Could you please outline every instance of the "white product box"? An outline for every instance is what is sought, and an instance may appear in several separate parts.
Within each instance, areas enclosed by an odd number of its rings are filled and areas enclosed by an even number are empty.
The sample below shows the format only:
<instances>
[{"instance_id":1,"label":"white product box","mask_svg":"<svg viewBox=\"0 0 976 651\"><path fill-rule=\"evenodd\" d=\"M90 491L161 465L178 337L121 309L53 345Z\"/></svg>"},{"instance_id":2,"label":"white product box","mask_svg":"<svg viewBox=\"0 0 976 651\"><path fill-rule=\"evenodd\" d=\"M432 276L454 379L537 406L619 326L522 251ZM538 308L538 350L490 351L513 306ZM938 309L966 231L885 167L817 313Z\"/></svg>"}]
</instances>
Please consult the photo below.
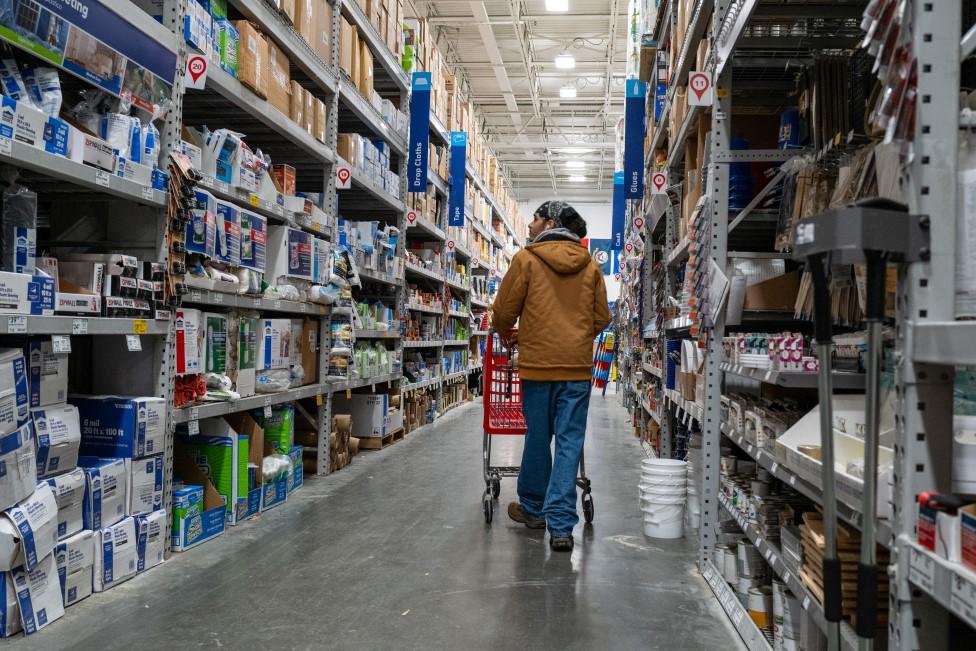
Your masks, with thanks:
<instances>
[{"instance_id":1,"label":"white product box","mask_svg":"<svg viewBox=\"0 0 976 651\"><path fill-rule=\"evenodd\" d=\"M79 408L82 437L81 454L85 456L108 458L138 458L163 452L165 443L165 417L166 404L164 399L154 397L87 396L72 396L71 401Z\"/></svg>"},{"instance_id":2,"label":"white product box","mask_svg":"<svg viewBox=\"0 0 976 651\"><path fill-rule=\"evenodd\" d=\"M181 140L178 146L181 153L189 159L191 167L196 170L201 170L203 165L202 154L202 150L194 144Z\"/></svg>"},{"instance_id":3,"label":"white product box","mask_svg":"<svg viewBox=\"0 0 976 651\"><path fill-rule=\"evenodd\" d=\"M62 595L66 608L79 602L90 596L93 591L94 566L90 565L80 570L64 576L61 584L63 588Z\"/></svg>"},{"instance_id":4,"label":"white product box","mask_svg":"<svg viewBox=\"0 0 976 651\"><path fill-rule=\"evenodd\" d=\"M352 434L359 438L382 437L393 431L391 416L389 409L389 396L385 394L375 394L365 395L355 394L347 398L340 395L334 395L335 404L334 413L349 413L352 417ZM399 427L402 427L402 412L397 411Z\"/></svg>"},{"instance_id":5,"label":"white product box","mask_svg":"<svg viewBox=\"0 0 976 651\"><path fill-rule=\"evenodd\" d=\"M26 361L22 351L18 349L0 349L0 434L11 432L25 424L29 418L29 398L28 379Z\"/></svg>"},{"instance_id":6,"label":"white product box","mask_svg":"<svg viewBox=\"0 0 976 651\"><path fill-rule=\"evenodd\" d=\"M54 354L51 340L32 339L27 345L26 352L29 367L30 407L34 408L49 405L63 403L67 399L68 367L69 356L65 354Z\"/></svg>"},{"instance_id":7,"label":"white product box","mask_svg":"<svg viewBox=\"0 0 976 651\"><path fill-rule=\"evenodd\" d=\"M37 473L39 480L59 474L76 467L81 438L78 409L73 405L53 405L31 410L31 416L35 429L35 439L37 447Z\"/></svg>"},{"instance_id":8,"label":"white product box","mask_svg":"<svg viewBox=\"0 0 976 651\"><path fill-rule=\"evenodd\" d=\"M96 532L96 548L93 578L93 592L102 592L136 575L138 560L138 541L136 533L135 519L130 516L111 526L103 528Z\"/></svg>"},{"instance_id":9,"label":"white product box","mask_svg":"<svg viewBox=\"0 0 976 651\"><path fill-rule=\"evenodd\" d=\"M80 457L79 463L86 471L86 488L83 511L84 528L96 530L115 524L125 517L128 501L127 489L128 485L127 469L123 459L99 459Z\"/></svg>"},{"instance_id":10,"label":"white product box","mask_svg":"<svg viewBox=\"0 0 976 651\"><path fill-rule=\"evenodd\" d=\"M241 219L239 210L234 204L217 199L216 204L216 237L214 254L218 261L235 266L241 265Z\"/></svg>"},{"instance_id":11,"label":"white product box","mask_svg":"<svg viewBox=\"0 0 976 651\"><path fill-rule=\"evenodd\" d=\"M332 259L329 241L319 238L313 238L313 280L316 284L325 285L329 284L331 275L332 265Z\"/></svg>"},{"instance_id":12,"label":"white product box","mask_svg":"<svg viewBox=\"0 0 976 651\"><path fill-rule=\"evenodd\" d=\"M0 509L5 509L30 496L37 485L33 429L33 424L29 422L22 427L10 433L0 436L0 467L5 468L6 472L0 476Z\"/></svg>"},{"instance_id":13,"label":"white product box","mask_svg":"<svg viewBox=\"0 0 976 651\"><path fill-rule=\"evenodd\" d=\"M260 370L288 368L291 360L292 340L291 321L287 319L262 319L259 323L260 330L258 334L258 352L256 369Z\"/></svg>"},{"instance_id":14,"label":"white product box","mask_svg":"<svg viewBox=\"0 0 976 651\"><path fill-rule=\"evenodd\" d=\"M17 595L23 628L27 636L35 633L58 619L64 615L64 607L54 554L49 554L30 570L20 566L12 572L14 587Z\"/></svg>"},{"instance_id":15,"label":"white product box","mask_svg":"<svg viewBox=\"0 0 976 651\"><path fill-rule=\"evenodd\" d=\"M0 570L10 570L20 565L24 565L29 569L33 569L46 556L52 552L57 542L57 505L52 491L46 482L37 483L34 493L13 507L6 510L0 520Z\"/></svg>"},{"instance_id":16,"label":"white product box","mask_svg":"<svg viewBox=\"0 0 976 651\"><path fill-rule=\"evenodd\" d=\"M0 572L0 607L0 638L8 638L23 630L21 624L19 607L16 592L14 588L12 572Z\"/></svg>"},{"instance_id":17,"label":"white product box","mask_svg":"<svg viewBox=\"0 0 976 651\"><path fill-rule=\"evenodd\" d=\"M313 242L313 235L304 231L284 226L269 225L266 257L266 274L270 284L276 284L279 278L285 277L313 281L313 264L312 260Z\"/></svg>"},{"instance_id":18,"label":"white product box","mask_svg":"<svg viewBox=\"0 0 976 651\"><path fill-rule=\"evenodd\" d=\"M290 319L290 329L291 333L290 340L290 346L289 365L292 366L296 365L301 366L302 362L302 345L301 347L303 328L303 319Z\"/></svg>"},{"instance_id":19,"label":"white product box","mask_svg":"<svg viewBox=\"0 0 976 651\"><path fill-rule=\"evenodd\" d=\"M76 467L73 471L47 480L54 494L58 509L58 538L63 539L82 530L84 525L84 498L86 490L86 475L84 470Z\"/></svg>"},{"instance_id":20,"label":"white product box","mask_svg":"<svg viewBox=\"0 0 976 651\"><path fill-rule=\"evenodd\" d=\"M128 470L129 482L128 488L129 498L128 515L138 515L162 509L164 464L163 455L132 460L126 459L125 462Z\"/></svg>"},{"instance_id":21,"label":"white product box","mask_svg":"<svg viewBox=\"0 0 976 651\"><path fill-rule=\"evenodd\" d=\"M54 279L46 276L24 274L11 272L0 272L0 314L23 314L48 315L53 314L55 303Z\"/></svg>"},{"instance_id":22,"label":"white product box","mask_svg":"<svg viewBox=\"0 0 976 651\"><path fill-rule=\"evenodd\" d=\"M205 331L202 321L202 313L198 310L181 308L176 310L176 373L180 375L202 373L203 369Z\"/></svg>"},{"instance_id":23,"label":"white product box","mask_svg":"<svg viewBox=\"0 0 976 651\"><path fill-rule=\"evenodd\" d=\"M126 179L148 187L152 185L152 167L133 162L127 158L119 157L117 164L116 175Z\"/></svg>"},{"instance_id":24,"label":"white product box","mask_svg":"<svg viewBox=\"0 0 976 651\"><path fill-rule=\"evenodd\" d=\"M69 124L57 118L50 117L42 111L23 102L17 102L3 95L2 99L4 114L8 112L10 103L14 103L13 139L46 152L67 157L69 142Z\"/></svg>"},{"instance_id":25,"label":"white product box","mask_svg":"<svg viewBox=\"0 0 976 651\"><path fill-rule=\"evenodd\" d=\"M165 549L165 543L168 533L166 527L166 513L160 510L144 515L136 516L136 522L138 545L138 556L137 571L142 572L157 566L163 562Z\"/></svg>"},{"instance_id":26,"label":"white product box","mask_svg":"<svg viewBox=\"0 0 976 651\"><path fill-rule=\"evenodd\" d=\"M83 132L73 126L69 125L68 144L68 156L70 160L91 166L109 173L114 173L116 169L116 155L113 147L103 140Z\"/></svg>"},{"instance_id":27,"label":"white product box","mask_svg":"<svg viewBox=\"0 0 976 651\"><path fill-rule=\"evenodd\" d=\"M58 543L55 552L59 575L63 576L74 573L93 566L95 561L95 539L94 532L86 529Z\"/></svg>"}]
</instances>

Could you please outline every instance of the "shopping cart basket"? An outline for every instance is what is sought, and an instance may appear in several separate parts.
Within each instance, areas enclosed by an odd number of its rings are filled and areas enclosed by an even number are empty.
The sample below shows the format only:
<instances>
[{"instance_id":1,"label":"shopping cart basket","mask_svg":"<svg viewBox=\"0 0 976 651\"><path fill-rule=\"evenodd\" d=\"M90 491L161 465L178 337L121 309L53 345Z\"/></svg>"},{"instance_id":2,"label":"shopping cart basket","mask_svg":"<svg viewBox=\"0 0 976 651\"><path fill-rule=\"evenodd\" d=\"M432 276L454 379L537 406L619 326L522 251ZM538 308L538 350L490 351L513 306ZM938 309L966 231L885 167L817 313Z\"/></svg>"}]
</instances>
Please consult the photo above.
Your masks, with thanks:
<instances>
[{"instance_id":1,"label":"shopping cart basket","mask_svg":"<svg viewBox=\"0 0 976 651\"><path fill-rule=\"evenodd\" d=\"M522 409L522 388L514 348L506 347L497 333L492 332L487 338L483 371L484 430L483 451L483 471L486 490L483 499L484 518L489 525L493 520L494 504L500 493L501 477L518 477L520 466L491 466L491 438L497 435L525 435L527 430ZM586 476L584 458L581 450L578 477L575 484L583 491L582 503L585 521L590 524L595 516L590 481Z\"/></svg>"}]
</instances>

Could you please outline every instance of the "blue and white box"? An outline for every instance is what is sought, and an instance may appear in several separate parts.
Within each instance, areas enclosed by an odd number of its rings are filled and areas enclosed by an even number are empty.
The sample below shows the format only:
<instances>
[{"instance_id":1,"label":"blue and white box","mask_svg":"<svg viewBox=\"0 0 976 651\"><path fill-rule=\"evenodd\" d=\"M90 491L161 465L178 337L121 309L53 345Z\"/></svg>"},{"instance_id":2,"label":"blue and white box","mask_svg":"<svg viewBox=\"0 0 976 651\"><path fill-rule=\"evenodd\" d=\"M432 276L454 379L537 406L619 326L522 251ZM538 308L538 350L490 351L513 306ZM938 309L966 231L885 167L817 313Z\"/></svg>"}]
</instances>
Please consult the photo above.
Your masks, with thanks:
<instances>
[{"instance_id":1,"label":"blue and white box","mask_svg":"<svg viewBox=\"0 0 976 651\"><path fill-rule=\"evenodd\" d=\"M290 449L288 454L292 462L291 482L289 488L289 492L296 490L303 485L303 472L304 468L303 461L304 446L294 446Z\"/></svg>"},{"instance_id":2,"label":"blue and white box","mask_svg":"<svg viewBox=\"0 0 976 651\"><path fill-rule=\"evenodd\" d=\"M54 354L52 342L48 339L40 339L36 338L30 340L26 347L29 371L30 407L34 408L63 403L67 400L68 371L68 364L69 356L65 354Z\"/></svg>"},{"instance_id":3,"label":"blue and white box","mask_svg":"<svg viewBox=\"0 0 976 651\"><path fill-rule=\"evenodd\" d=\"M75 406L66 404L49 406L31 410L31 417L34 424L37 449L36 459L38 479L46 479L73 469L77 466L81 438L78 411Z\"/></svg>"},{"instance_id":4,"label":"blue and white box","mask_svg":"<svg viewBox=\"0 0 976 651\"><path fill-rule=\"evenodd\" d=\"M22 351L18 349L0 349L0 433L4 434L15 430L26 424L29 418L29 393L27 363Z\"/></svg>"},{"instance_id":5,"label":"blue and white box","mask_svg":"<svg viewBox=\"0 0 976 651\"><path fill-rule=\"evenodd\" d=\"M187 486L173 491L173 529L171 535L171 547L173 551L185 551L223 533L226 527L226 507L222 502L209 509L205 509L203 486Z\"/></svg>"},{"instance_id":6,"label":"blue and white box","mask_svg":"<svg viewBox=\"0 0 976 651\"><path fill-rule=\"evenodd\" d=\"M0 509L5 509L13 506L33 493L37 483L33 428L33 424L29 422L23 426L5 435L0 435L0 501Z\"/></svg>"},{"instance_id":7,"label":"blue and white box","mask_svg":"<svg viewBox=\"0 0 976 651\"><path fill-rule=\"evenodd\" d=\"M128 515L140 515L163 509L163 485L164 463L163 454L140 459L124 460L128 469L129 481L128 489L129 499Z\"/></svg>"},{"instance_id":8,"label":"blue and white box","mask_svg":"<svg viewBox=\"0 0 976 651\"><path fill-rule=\"evenodd\" d=\"M137 458L163 453L165 444L165 399L153 397L89 396L71 396L71 403L78 407L81 421L81 455L106 458Z\"/></svg>"},{"instance_id":9,"label":"blue and white box","mask_svg":"<svg viewBox=\"0 0 976 651\"><path fill-rule=\"evenodd\" d=\"M0 572L0 607L0 638L8 638L22 631L19 607L16 592L14 588L12 572Z\"/></svg>"},{"instance_id":10,"label":"blue and white box","mask_svg":"<svg viewBox=\"0 0 976 651\"><path fill-rule=\"evenodd\" d=\"M93 459L81 456L78 463L84 468L86 475L86 488L83 507L83 522L86 529L98 530L115 524L125 517L128 504L128 478L126 465L124 459Z\"/></svg>"},{"instance_id":11,"label":"blue and white box","mask_svg":"<svg viewBox=\"0 0 976 651\"><path fill-rule=\"evenodd\" d=\"M84 528L84 498L86 491L87 480L85 471L81 468L76 468L70 472L48 479L47 482L54 494L58 509L57 522L57 533L59 540L72 536Z\"/></svg>"},{"instance_id":12,"label":"blue and white box","mask_svg":"<svg viewBox=\"0 0 976 651\"><path fill-rule=\"evenodd\" d=\"M152 568L162 563L164 559L166 536L166 513L160 510L147 514L135 516L137 535L138 552L137 561L137 572L142 572Z\"/></svg>"},{"instance_id":13,"label":"blue and white box","mask_svg":"<svg viewBox=\"0 0 976 651\"><path fill-rule=\"evenodd\" d=\"M57 542L57 506L52 491L46 482L39 482L30 496L13 507L6 510L0 518L0 570L10 570L22 565L29 569L35 568L43 558L53 551Z\"/></svg>"},{"instance_id":14,"label":"blue and white box","mask_svg":"<svg viewBox=\"0 0 976 651\"><path fill-rule=\"evenodd\" d=\"M239 209L234 205L226 201L216 200L216 238L214 256L218 261L235 266L241 265L241 226Z\"/></svg>"},{"instance_id":15,"label":"blue and white box","mask_svg":"<svg viewBox=\"0 0 976 651\"><path fill-rule=\"evenodd\" d=\"M103 527L96 532L96 546L93 579L93 592L102 592L127 580L137 573L138 561L138 540L135 519L129 516L110 526Z\"/></svg>"},{"instance_id":16,"label":"blue and white box","mask_svg":"<svg viewBox=\"0 0 976 651\"><path fill-rule=\"evenodd\" d=\"M187 253L195 253L209 257L213 257L215 252L216 232L216 222L217 200L212 194L199 188L194 188L194 204L190 214L191 218L187 223L187 228L185 238Z\"/></svg>"},{"instance_id":17,"label":"blue and white box","mask_svg":"<svg viewBox=\"0 0 976 651\"><path fill-rule=\"evenodd\" d=\"M241 266L264 274L266 263L267 233L267 218L244 209L239 210L241 235L240 240L241 247L240 260Z\"/></svg>"},{"instance_id":18,"label":"blue and white box","mask_svg":"<svg viewBox=\"0 0 976 651\"><path fill-rule=\"evenodd\" d=\"M273 481L266 481L263 485L261 510L264 511L285 502L289 491L290 473L289 476L283 477Z\"/></svg>"},{"instance_id":19,"label":"blue and white box","mask_svg":"<svg viewBox=\"0 0 976 651\"><path fill-rule=\"evenodd\" d=\"M55 551L55 555L64 606L67 607L80 601L92 594L93 574L95 555L95 536L92 530L83 530L68 538L59 542Z\"/></svg>"},{"instance_id":20,"label":"blue and white box","mask_svg":"<svg viewBox=\"0 0 976 651\"><path fill-rule=\"evenodd\" d=\"M53 554L49 554L30 570L22 566L15 569L12 574L24 631L27 635L31 635L44 628L64 615L64 608L60 585L58 578L56 561Z\"/></svg>"}]
</instances>

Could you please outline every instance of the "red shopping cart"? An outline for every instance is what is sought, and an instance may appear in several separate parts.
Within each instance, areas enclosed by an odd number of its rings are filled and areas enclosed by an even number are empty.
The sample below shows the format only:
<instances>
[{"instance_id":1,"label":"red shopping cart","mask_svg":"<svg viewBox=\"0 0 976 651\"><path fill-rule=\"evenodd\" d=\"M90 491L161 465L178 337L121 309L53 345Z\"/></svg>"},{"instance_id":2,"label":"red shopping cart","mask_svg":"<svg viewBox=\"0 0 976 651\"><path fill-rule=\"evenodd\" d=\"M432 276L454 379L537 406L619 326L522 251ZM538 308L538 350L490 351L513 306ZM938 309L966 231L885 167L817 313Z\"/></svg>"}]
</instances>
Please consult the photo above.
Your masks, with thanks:
<instances>
[{"instance_id":1,"label":"red shopping cart","mask_svg":"<svg viewBox=\"0 0 976 651\"><path fill-rule=\"evenodd\" d=\"M489 524L493 521L494 503L500 493L501 477L518 477L520 466L491 466L491 438L497 435L525 435L527 430L522 407L522 387L519 375L517 357L513 348L505 346L498 334L493 332L487 337L483 371L484 430L483 449L483 471L486 490L483 499L485 521ZM595 515L590 482L585 473L585 461L581 450L578 476L576 484L583 492L582 502L585 521L591 524Z\"/></svg>"}]
</instances>

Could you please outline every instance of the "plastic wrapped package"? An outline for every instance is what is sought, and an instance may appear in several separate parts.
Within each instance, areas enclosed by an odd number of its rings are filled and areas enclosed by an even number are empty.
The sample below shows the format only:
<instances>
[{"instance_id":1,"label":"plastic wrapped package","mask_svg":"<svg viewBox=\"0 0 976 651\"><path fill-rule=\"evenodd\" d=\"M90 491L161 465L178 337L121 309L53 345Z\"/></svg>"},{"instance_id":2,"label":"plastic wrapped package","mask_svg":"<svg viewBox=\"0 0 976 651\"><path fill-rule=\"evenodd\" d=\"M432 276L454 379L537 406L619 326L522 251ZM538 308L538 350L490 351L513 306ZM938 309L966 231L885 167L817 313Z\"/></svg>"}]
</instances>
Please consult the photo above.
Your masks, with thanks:
<instances>
[{"instance_id":1,"label":"plastic wrapped package","mask_svg":"<svg viewBox=\"0 0 976 651\"><path fill-rule=\"evenodd\" d=\"M144 126L144 145L143 164L153 167L157 165L159 158L161 146L160 143L160 135L158 130L152 122L150 122Z\"/></svg>"},{"instance_id":2,"label":"plastic wrapped package","mask_svg":"<svg viewBox=\"0 0 976 651\"><path fill-rule=\"evenodd\" d=\"M323 285L313 285L308 292L308 299L309 301L325 305L332 305L339 299L339 288L333 285L321 286Z\"/></svg>"},{"instance_id":3,"label":"plastic wrapped package","mask_svg":"<svg viewBox=\"0 0 976 651\"><path fill-rule=\"evenodd\" d=\"M265 289L263 293L265 298L277 300L286 300L297 301L301 300L301 295L297 287L291 285L279 284L274 286L270 286Z\"/></svg>"},{"instance_id":4,"label":"plastic wrapped package","mask_svg":"<svg viewBox=\"0 0 976 651\"><path fill-rule=\"evenodd\" d=\"M291 371L288 369L270 369L259 371L256 376L255 392L259 393L271 393L284 391L290 388L291 384Z\"/></svg>"},{"instance_id":5,"label":"plastic wrapped package","mask_svg":"<svg viewBox=\"0 0 976 651\"><path fill-rule=\"evenodd\" d=\"M24 84L31 96L34 104L50 117L58 117L61 108L62 98L62 93L59 75L55 68L45 67L25 67L22 72L22 76Z\"/></svg>"},{"instance_id":6,"label":"plastic wrapped package","mask_svg":"<svg viewBox=\"0 0 976 651\"><path fill-rule=\"evenodd\" d=\"M292 467L291 458L287 455L276 454L264 457L262 463L262 475L265 483L271 483L282 479L289 478L292 472Z\"/></svg>"},{"instance_id":7,"label":"plastic wrapped package","mask_svg":"<svg viewBox=\"0 0 976 651\"><path fill-rule=\"evenodd\" d=\"M292 365L290 369L291 381L291 387L301 387L304 383L304 368L300 365Z\"/></svg>"},{"instance_id":8,"label":"plastic wrapped package","mask_svg":"<svg viewBox=\"0 0 976 651\"><path fill-rule=\"evenodd\" d=\"M18 66L14 59L8 58L0 61L0 81L3 87L3 94L15 100L15 101L24 103L30 106L35 106L33 99L29 93Z\"/></svg>"},{"instance_id":9,"label":"plastic wrapped package","mask_svg":"<svg viewBox=\"0 0 976 651\"><path fill-rule=\"evenodd\" d=\"M0 270L18 273L33 274L35 270L37 218L37 194L22 186L15 186L2 194L2 225L0 229Z\"/></svg>"},{"instance_id":10,"label":"plastic wrapped package","mask_svg":"<svg viewBox=\"0 0 976 651\"><path fill-rule=\"evenodd\" d=\"M261 294L262 274L251 269L239 268L236 272L239 284L238 289L238 293L243 294Z\"/></svg>"}]
</instances>

